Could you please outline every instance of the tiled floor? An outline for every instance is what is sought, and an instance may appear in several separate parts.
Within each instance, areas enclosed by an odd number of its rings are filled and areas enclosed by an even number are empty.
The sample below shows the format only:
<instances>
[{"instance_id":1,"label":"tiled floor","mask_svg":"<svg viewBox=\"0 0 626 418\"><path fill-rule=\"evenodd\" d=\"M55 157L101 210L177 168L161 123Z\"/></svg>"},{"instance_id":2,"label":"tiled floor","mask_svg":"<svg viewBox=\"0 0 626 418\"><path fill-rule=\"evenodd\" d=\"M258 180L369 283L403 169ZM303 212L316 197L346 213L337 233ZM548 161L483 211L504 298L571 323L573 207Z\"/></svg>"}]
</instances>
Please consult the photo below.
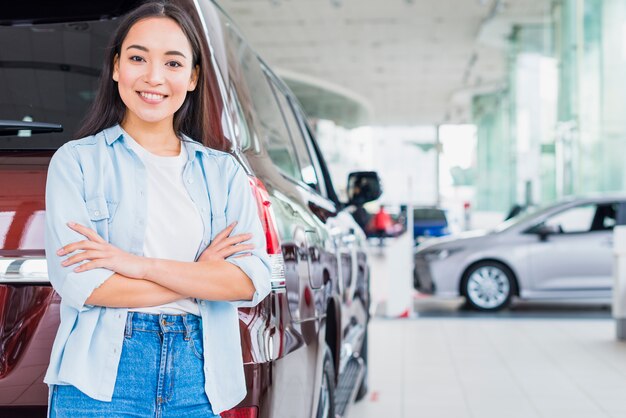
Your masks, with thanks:
<instances>
[{"instance_id":1,"label":"tiled floor","mask_svg":"<svg viewBox=\"0 0 626 418\"><path fill-rule=\"evenodd\" d=\"M497 318L464 317L452 318L373 319L370 325L369 338L369 395L351 408L348 418L534 418L626 418L626 343L618 343L614 337L614 323L609 319L578 319L574 314L571 319Z\"/></svg>"}]
</instances>

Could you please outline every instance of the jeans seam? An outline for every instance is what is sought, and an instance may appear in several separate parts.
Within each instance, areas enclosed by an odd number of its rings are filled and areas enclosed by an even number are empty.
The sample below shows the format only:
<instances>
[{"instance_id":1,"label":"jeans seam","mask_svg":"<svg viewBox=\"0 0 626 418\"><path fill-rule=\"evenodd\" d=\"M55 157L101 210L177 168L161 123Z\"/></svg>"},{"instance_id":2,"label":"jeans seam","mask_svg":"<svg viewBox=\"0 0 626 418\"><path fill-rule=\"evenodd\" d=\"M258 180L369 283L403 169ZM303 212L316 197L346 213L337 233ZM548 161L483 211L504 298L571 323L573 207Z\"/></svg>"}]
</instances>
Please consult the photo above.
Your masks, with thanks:
<instances>
[{"instance_id":1,"label":"jeans seam","mask_svg":"<svg viewBox=\"0 0 626 418\"><path fill-rule=\"evenodd\" d=\"M200 360L203 360L203 355L201 354L200 353L196 346L196 344L193 337L190 336L189 340L192 350L192 351L196 357Z\"/></svg>"}]
</instances>

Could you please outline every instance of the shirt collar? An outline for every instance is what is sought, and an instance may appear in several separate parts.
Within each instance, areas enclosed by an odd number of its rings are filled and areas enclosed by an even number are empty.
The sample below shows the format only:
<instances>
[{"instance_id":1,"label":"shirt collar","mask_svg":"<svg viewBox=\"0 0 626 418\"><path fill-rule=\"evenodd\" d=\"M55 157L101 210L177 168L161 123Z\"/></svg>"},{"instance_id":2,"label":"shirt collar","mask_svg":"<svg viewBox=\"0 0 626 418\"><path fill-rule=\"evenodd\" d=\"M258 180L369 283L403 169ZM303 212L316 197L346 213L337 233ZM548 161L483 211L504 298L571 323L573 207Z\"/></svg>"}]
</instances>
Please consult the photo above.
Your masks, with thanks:
<instances>
[{"instance_id":1,"label":"shirt collar","mask_svg":"<svg viewBox=\"0 0 626 418\"><path fill-rule=\"evenodd\" d=\"M186 148L189 160L193 159L196 153L200 153L208 155L208 150L205 146L198 142L190 138L186 135L182 134L183 141L182 142ZM118 140L123 139L124 135L124 132L118 123L113 126L108 128L103 131L104 135L107 145L111 145Z\"/></svg>"}]
</instances>

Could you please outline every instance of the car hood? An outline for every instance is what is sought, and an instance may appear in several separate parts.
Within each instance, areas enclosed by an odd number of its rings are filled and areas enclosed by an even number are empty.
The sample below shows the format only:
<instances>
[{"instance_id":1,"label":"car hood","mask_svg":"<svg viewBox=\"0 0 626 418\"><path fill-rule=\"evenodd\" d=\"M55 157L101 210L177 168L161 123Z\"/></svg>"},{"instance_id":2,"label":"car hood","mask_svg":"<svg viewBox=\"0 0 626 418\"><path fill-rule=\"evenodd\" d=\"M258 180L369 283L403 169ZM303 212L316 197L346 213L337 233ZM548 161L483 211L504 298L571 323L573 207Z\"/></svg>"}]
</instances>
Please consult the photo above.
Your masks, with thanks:
<instances>
[{"instance_id":1,"label":"car hood","mask_svg":"<svg viewBox=\"0 0 626 418\"><path fill-rule=\"evenodd\" d=\"M428 240L417 247L415 252L418 253L429 250L443 249L445 248L469 245L477 241L481 240L486 236L490 236L494 234L493 232L484 230L473 230L471 231L467 231L457 234L434 238Z\"/></svg>"}]
</instances>

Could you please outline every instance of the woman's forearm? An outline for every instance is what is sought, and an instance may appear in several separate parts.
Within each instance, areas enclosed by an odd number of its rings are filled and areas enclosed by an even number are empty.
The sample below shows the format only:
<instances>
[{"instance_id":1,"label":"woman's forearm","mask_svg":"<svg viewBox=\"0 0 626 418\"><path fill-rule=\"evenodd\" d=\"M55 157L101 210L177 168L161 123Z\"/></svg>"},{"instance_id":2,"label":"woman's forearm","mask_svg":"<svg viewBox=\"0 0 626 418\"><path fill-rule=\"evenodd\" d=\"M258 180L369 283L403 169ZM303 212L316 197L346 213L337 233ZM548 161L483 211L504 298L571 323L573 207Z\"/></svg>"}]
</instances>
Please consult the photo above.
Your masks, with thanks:
<instances>
[{"instance_id":1,"label":"woman's forearm","mask_svg":"<svg viewBox=\"0 0 626 418\"><path fill-rule=\"evenodd\" d=\"M178 293L149 280L133 279L117 274L115 274L107 279L102 285L95 289L85 303L90 305L119 308L140 308L160 305L186 298Z\"/></svg>"},{"instance_id":2,"label":"woman's forearm","mask_svg":"<svg viewBox=\"0 0 626 418\"><path fill-rule=\"evenodd\" d=\"M145 279L155 283L185 297L191 297L209 300L231 301L240 300L251 300L256 289L249 277L238 267L226 261L221 260L209 261L185 262L151 258Z\"/></svg>"}]
</instances>

